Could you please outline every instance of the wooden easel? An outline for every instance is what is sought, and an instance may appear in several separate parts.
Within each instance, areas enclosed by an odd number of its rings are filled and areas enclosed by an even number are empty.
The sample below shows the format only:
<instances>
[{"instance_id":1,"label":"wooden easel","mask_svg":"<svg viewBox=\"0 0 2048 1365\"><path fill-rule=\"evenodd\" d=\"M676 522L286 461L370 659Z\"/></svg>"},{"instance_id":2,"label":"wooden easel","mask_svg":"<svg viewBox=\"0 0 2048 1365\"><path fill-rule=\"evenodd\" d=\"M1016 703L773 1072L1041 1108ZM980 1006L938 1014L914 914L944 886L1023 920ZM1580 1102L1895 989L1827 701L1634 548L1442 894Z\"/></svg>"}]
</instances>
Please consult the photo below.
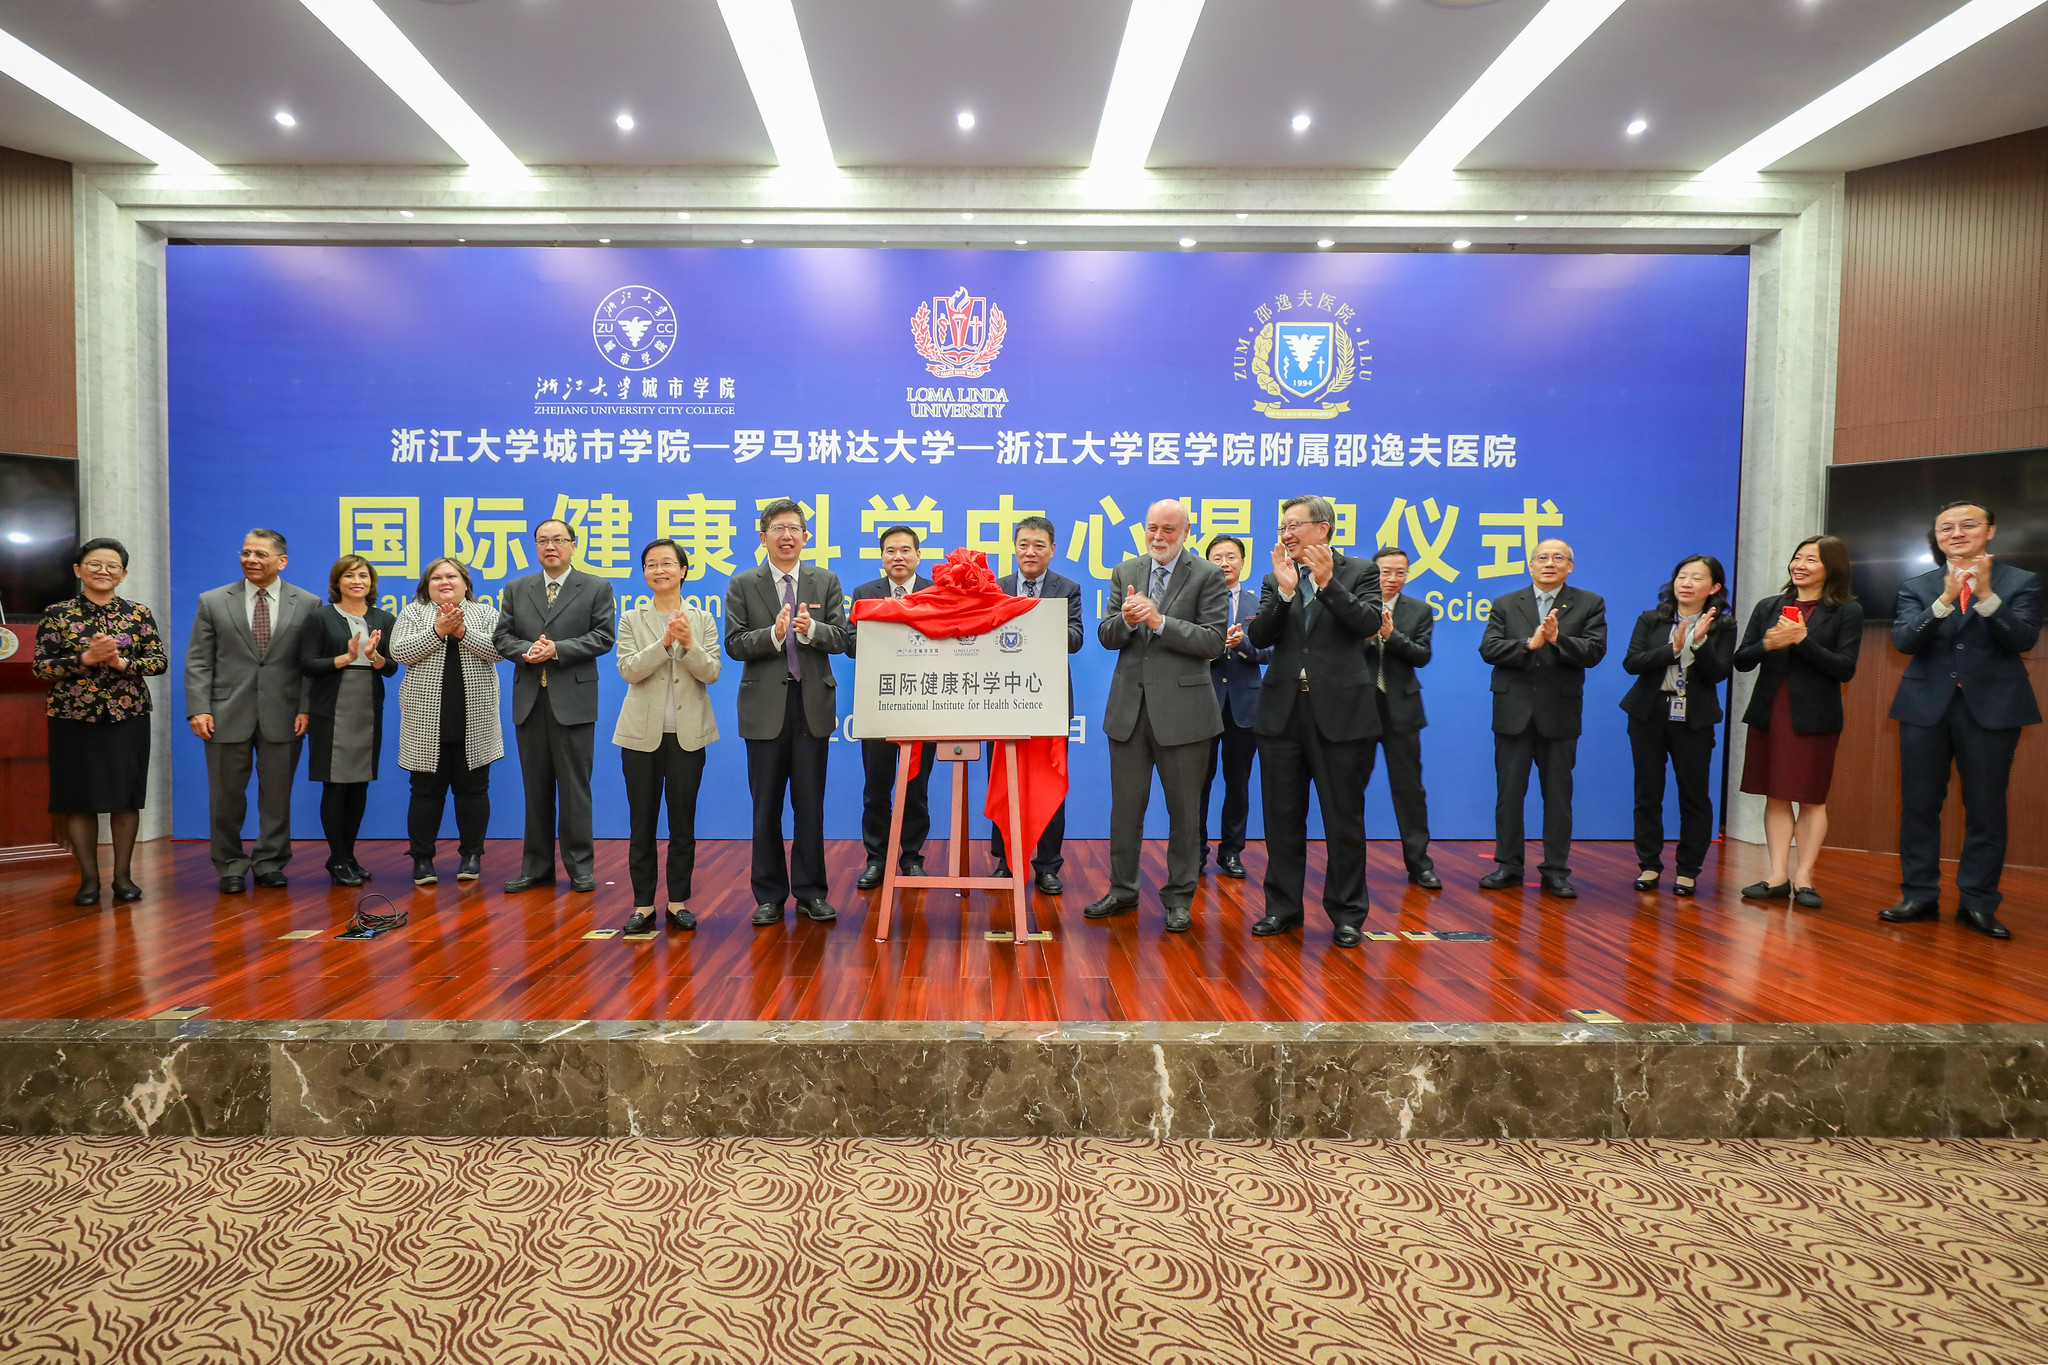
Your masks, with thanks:
<instances>
[{"instance_id":1,"label":"wooden easel","mask_svg":"<svg viewBox=\"0 0 2048 1365\"><path fill-rule=\"evenodd\" d=\"M1013 928L1011 932L990 931L987 939L1021 944L1035 938L1048 940L1050 932L1031 932L1031 890L1025 874L1030 862L1022 841L1017 762L1018 736L985 736L944 738L889 738L899 749L885 873L875 918L875 941L888 941L891 918L898 889L1009 889L1013 902ZM936 761L954 764L949 820L947 868L945 875L913 877L899 876L903 818L912 759L924 743L936 744ZM968 836L968 766L981 759L983 743L1004 745L1008 803L1008 826L1004 843L1013 874L1008 878L966 876Z\"/></svg>"}]
</instances>

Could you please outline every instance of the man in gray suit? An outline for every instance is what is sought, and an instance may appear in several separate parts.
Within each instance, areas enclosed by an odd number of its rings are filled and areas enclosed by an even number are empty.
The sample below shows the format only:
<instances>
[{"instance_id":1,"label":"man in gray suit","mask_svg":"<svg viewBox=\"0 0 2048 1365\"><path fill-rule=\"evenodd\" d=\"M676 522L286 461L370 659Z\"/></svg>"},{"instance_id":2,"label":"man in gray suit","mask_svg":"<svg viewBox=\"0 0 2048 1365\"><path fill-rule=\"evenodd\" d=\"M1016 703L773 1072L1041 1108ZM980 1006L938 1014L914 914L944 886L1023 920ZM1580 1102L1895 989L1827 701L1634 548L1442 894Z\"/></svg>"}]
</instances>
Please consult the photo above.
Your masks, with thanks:
<instances>
[{"instance_id":1,"label":"man in gray suit","mask_svg":"<svg viewBox=\"0 0 2048 1365\"><path fill-rule=\"evenodd\" d=\"M508 894L554 884L558 810L560 857L575 892L595 891L591 790L595 724L598 712L598 660L611 652L615 638L615 598L605 580L572 568L577 531L565 521L549 518L536 528L535 541L542 572L511 581L503 590L493 644L514 666L513 713L525 792L526 813L523 858L519 874L504 884Z\"/></svg>"},{"instance_id":2,"label":"man in gray suit","mask_svg":"<svg viewBox=\"0 0 2048 1365\"><path fill-rule=\"evenodd\" d=\"M823 806L830 741L837 724L836 687L830 655L848 651L850 636L839 579L832 572L801 562L808 535L802 506L784 497L764 506L758 523L767 562L730 578L726 603L725 651L745 665L737 700L738 731L746 741L753 808L752 891L756 902L754 926L779 924L793 888L798 909L815 921L833 921L837 913L829 901L823 841ZM785 862L782 833L785 792L794 813L793 849Z\"/></svg>"},{"instance_id":3,"label":"man in gray suit","mask_svg":"<svg viewBox=\"0 0 2048 1365\"><path fill-rule=\"evenodd\" d=\"M1144 819L1156 768L1169 812L1168 880L1160 889L1167 930L1181 933L1191 926L1190 906L1203 861L1202 787L1210 745L1224 727L1208 663L1223 653L1228 604L1224 571L1187 549L1188 514L1176 499L1154 502L1147 512L1148 555L1125 560L1111 573L1110 596L1121 608L1104 616L1097 629L1101 644L1119 652L1101 729L1109 741L1111 774L1111 885L1107 894L1084 909L1087 918L1103 918L1136 908Z\"/></svg>"},{"instance_id":4,"label":"man in gray suit","mask_svg":"<svg viewBox=\"0 0 2048 1365\"><path fill-rule=\"evenodd\" d=\"M285 536L260 527L247 533L240 554L243 580L201 594L185 662L185 697L191 731L206 743L212 854L222 893L243 893L253 865L255 883L269 888L288 885L283 868L290 859L290 798L302 738L307 729L306 680L299 667L299 632L321 604L315 596L279 579L288 560ZM252 858L244 853L242 834L252 765L258 781L259 835Z\"/></svg>"}]
</instances>

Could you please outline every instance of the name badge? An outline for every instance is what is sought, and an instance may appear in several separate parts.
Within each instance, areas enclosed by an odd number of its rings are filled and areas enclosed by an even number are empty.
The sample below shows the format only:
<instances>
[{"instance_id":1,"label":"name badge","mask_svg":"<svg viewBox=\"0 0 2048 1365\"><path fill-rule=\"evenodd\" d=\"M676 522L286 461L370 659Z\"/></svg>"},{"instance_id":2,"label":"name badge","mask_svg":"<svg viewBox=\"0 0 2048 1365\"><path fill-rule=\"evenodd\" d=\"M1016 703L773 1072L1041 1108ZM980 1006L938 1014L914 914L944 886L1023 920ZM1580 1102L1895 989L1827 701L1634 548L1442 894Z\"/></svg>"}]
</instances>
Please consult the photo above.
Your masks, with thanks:
<instances>
[{"instance_id":1,"label":"name badge","mask_svg":"<svg viewBox=\"0 0 2048 1365\"><path fill-rule=\"evenodd\" d=\"M1675 721L1681 721L1687 718L1687 701L1685 693L1681 691L1670 695L1668 711L1668 719Z\"/></svg>"}]
</instances>

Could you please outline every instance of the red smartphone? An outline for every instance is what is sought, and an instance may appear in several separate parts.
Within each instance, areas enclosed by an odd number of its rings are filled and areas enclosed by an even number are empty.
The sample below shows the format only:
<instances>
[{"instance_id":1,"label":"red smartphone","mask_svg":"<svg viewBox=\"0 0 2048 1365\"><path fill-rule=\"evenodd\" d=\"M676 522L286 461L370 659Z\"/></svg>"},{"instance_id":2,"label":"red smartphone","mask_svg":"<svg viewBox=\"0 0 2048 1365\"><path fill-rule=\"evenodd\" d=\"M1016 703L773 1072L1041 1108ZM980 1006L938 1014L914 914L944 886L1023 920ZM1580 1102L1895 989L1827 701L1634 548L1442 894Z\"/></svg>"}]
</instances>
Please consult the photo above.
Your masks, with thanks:
<instances>
[{"instance_id":1,"label":"red smartphone","mask_svg":"<svg viewBox=\"0 0 2048 1365\"><path fill-rule=\"evenodd\" d=\"M1781 620L1794 622L1802 620L1801 612L1798 607L1792 604L1782 604L1781 609Z\"/></svg>"}]
</instances>

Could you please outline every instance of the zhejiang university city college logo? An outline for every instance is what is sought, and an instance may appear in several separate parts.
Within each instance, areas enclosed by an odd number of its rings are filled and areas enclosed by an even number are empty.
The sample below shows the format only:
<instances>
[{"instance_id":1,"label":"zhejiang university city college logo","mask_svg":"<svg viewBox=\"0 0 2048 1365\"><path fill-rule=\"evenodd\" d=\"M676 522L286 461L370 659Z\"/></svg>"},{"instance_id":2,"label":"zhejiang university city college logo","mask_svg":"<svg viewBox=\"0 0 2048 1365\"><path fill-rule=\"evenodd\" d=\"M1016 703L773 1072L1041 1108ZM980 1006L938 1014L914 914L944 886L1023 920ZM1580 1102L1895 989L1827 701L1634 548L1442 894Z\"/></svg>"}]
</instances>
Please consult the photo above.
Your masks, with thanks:
<instances>
[{"instance_id":1,"label":"zhejiang university city college logo","mask_svg":"<svg viewBox=\"0 0 2048 1365\"><path fill-rule=\"evenodd\" d=\"M644 371L660 363L674 348L677 336L676 314L666 298L651 287L631 285L612 290L598 305L592 323L593 340L604 360L625 371Z\"/></svg>"},{"instance_id":2,"label":"zhejiang university city college logo","mask_svg":"<svg viewBox=\"0 0 2048 1365\"><path fill-rule=\"evenodd\" d=\"M929 372L939 378L977 378L986 373L1000 352L1006 333L1006 321L1000 308L962 286L947 297L934 297L929 304L921 303L912 319L912 339Z\"/></svg>"},{"instance_id":3,"label":"zhejiang university city college logo","mask_svg":"<svg viewBox=\"0 0 2048 1365\"><path fill-rule=\"evenodd\" d=\"M1233 367L1235 380L1253 379L1272 401L1254 401L1254 409L1274 419L1332 419L1350 409L1349 401L1328 401L1358 379L1370 379L1371 371L1357 368L1366 339L1354 334L1355 310L1324 291L1303 290L1296 294L1278 294L1255 308L1252 322L1234 344Z\"/></svg>"}]
</instances>

